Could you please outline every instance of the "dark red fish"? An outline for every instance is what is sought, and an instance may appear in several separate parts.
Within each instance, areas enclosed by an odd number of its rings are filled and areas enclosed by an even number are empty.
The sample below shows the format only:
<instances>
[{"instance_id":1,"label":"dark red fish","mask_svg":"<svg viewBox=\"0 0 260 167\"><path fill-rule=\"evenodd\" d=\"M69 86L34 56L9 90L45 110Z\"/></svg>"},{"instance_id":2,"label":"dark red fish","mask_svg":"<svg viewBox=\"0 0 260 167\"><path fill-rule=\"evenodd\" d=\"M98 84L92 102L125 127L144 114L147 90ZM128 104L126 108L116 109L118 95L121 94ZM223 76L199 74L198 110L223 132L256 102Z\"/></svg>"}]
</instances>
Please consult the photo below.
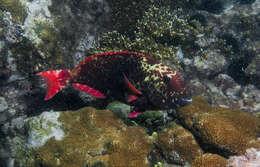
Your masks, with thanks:
<instances>
[{"instance_id":1,"label":"dark red fish","mask_svg":"<svg viewBox=\"0 0 260 167\"><path fill-rule=\"evenodd\" d=\"M168 67L149 57L135 52L122 51L118 52L108 52L89 56L84 60L73 70L52 70L38 73L36 74L43 77L46 81L48 88L45 100L47 100L51 98L63 88L67 85L71 84L79 90L87 93L97 98L113 98L120 101L123 101L139 108L145 109L158 108L163 109L170 108L186 104L191 101L191 99L186 90L183 80L178 72L172 70ZM140 112L134 112L130 115L136 116Z\"/></svg>"}]
</instances>

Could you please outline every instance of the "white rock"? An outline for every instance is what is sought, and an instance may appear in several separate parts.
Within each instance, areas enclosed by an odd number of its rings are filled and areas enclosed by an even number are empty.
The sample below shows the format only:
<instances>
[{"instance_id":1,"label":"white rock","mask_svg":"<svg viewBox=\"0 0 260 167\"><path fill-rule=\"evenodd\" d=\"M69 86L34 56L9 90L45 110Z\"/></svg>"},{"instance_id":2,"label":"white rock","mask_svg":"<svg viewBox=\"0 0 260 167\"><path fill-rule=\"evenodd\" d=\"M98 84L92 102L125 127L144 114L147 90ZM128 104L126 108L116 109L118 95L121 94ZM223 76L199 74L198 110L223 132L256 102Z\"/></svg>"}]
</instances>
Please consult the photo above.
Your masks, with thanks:
<instances>
[{"instance_id":1,"label":"white rock","mask_svg":"<svg viewBox=\"0 0 260 167\"><path fill-rule=\"evenodd\" d=\"M43 112L42 114L36 117L30 118L26 120L26 122L29 126L29 131L28 129L29 136L27 142L28 147L40 147L44 145L46 141L53 137L56 139L54 140L61 140L64 136L64 132L62 129L62 123L58 121L59 115L60 117L60 112Z\"/></svg>"},{"instance_id":2,"label":"white rock","mask_svg":"<svg viewBox=\"0 0 260 167\"><path fill-rule=\"evenodd\" d=\"M48 7L52 5L52 1L50 0L35 0L31 1L25 0L21 2L26 6L26 7L28 15L25 20L24 25L24 29L25 33L23 35L32 41L33 43L38 44L41 40L35 31L37 25L41 24L41 22L46 21L52 24L53 22L51 18L51 14L48 8Z\"/></svg>"}]
</instances>

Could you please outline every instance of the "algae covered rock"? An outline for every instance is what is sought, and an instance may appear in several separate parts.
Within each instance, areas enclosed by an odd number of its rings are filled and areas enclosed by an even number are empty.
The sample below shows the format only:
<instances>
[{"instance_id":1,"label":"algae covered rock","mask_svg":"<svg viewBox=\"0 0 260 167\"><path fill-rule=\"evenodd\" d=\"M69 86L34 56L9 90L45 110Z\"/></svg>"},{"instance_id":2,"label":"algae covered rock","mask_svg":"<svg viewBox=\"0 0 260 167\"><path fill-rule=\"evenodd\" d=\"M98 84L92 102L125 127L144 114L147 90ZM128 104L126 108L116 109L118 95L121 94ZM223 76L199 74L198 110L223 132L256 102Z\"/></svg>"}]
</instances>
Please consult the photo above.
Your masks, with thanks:
<instances>
[{"instance_id":1,"label":"algae covered rock","mask_svg":"<svg viewBox=\"0 0 260 167\"><path fill-rule=\"evenodd\" d=\"M180 118L182 122L201 142L201 147L208 151L220 153L220 154L225 156L237 154L243 154L247 148L255 147L260 149L260 143L257 137L259 137L260 127L260 119L248 113L230 109L218 107L214 108L209 105L203 97L195 97L192 103L180 109L178 113Z\"/></svg>"},{"instance_id":2,"label":"algae covered rock","mask_svg":"<svg viewBox=\"0 0 260 167\"><path fill-rule=\"evenodd\" d=\"M168 163L174 163L182 165L187 164L191 164L193 160L197 157L202 155L203 151L202 150L191 133L185 129L181 126L174 123L171 123L168 128L164 129L163 131L159 132L158 137L155 143L156 146L161 150L163 155Z\"/></svg>"},{"instance_id":3,"label":"algae covered rock","mask_svg":"<svg viewBox=\"0 0 260 167\"><path fill-rule=\"evenodd\" d=\"M0 10L2 10L7 11L11 13L13 17L12 20L17 23L23 23L27 15L27 13L25 5L20 2L22 1L16 0L0 0Z\"/></svg>"},{"instance_id":4,"label":"algae covered rock","mask_svg":"<svg viewBox=\"0 0 260 167\"><path fill-rule=\"evenodd\" d=\"M209 52L205 58L204 58L200 56L196 56L193 61L194 68L198 71L199 75L202 76L207 77L215 75L221 72L226 70L228 65L224 55L221 54L220 51L213 50Z\"/></svg>"},{"instance_id":5,"label":"algae covered rock","mask_svg":"<svg viewBox=\"0 0 260 167\"><path fill-rule=\"evenodd\" d=\"M68 166L72 167L89 166L130 166L144 167L149 165L147 157L152 148L150 140L146 134L145 130L143 128L135 126L129 127L124 124L115 114L108 110L98 110L88 107L87 108L83 108L77 111L68 111L60 113L58 120L63 125L62 129L64 130L65 134L63 138L57 141L54 137L49 139L43 146L34 148L36 153L30 157L34 157L34 165L43 166ZM48 123L51 127L55 123ZM42 126L40 121L38 126ZM24 166L28 166L28 164L23 164Z\"/></svg>"}]
</instances>

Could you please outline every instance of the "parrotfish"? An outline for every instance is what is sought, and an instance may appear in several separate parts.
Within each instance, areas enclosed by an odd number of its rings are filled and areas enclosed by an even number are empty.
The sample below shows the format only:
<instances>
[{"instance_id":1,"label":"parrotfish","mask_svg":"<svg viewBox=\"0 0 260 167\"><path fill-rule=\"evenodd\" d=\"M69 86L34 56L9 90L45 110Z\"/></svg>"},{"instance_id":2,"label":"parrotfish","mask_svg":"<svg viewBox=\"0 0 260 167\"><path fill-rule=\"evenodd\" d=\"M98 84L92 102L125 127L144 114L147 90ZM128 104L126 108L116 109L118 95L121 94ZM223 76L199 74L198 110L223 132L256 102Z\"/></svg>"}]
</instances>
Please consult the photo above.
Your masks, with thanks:
<instances>
[{"instance_id":1,"label":"parrotfish","mask_svg":"<svg viewBox=\"0 0 260 167\"><path fill-rule=\"evenodd\" d=\"M129 114L129 117L134 117L140 114L140 110L151 109L165 109L174 108L188 104L192 100L189 92L188 92L183 79L180 73L171 69L171 68L148 56L136 52L120 51L118 52L108 52L92 55L87 57L75 68L71 70L61 69L63 70L51 70L38 73L36 75L42 76L45 80L47 84L47 92L45 100L49 99L68 85L70 85L79 90L87 93L96 98L111 98L131 105L138 109Z\"/></svg>"}]
</instances>

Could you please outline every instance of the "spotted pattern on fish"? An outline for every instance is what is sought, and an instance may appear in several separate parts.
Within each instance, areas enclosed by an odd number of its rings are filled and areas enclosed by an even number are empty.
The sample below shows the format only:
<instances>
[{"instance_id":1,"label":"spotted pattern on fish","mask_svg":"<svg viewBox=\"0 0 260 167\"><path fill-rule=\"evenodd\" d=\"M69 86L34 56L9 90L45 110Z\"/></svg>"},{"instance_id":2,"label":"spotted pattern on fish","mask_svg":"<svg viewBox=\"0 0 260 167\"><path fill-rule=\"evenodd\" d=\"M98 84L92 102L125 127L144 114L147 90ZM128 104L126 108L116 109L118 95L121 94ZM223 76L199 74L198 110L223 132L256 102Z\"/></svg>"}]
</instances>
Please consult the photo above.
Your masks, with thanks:
<instances>
[{"instance_id":1,"label":"spotted pattern on fish","mask_svg":"<svg viewBox=\"0 0 260 167\"><path fill-rule=\"evenodd\" d=\"M98 54L89 56L84 60L73 70L57 70L55 75L57 76L64 75L67 79L62 78L62 82L66 81L66 84L73 84L80 90L88 92L94 92L93 95L97 95L100 97L104 96L108 98L124 101L127 94L135 93L128 89L134 86L135 92L142 92L131 97L135 100L131 100L135 106L147 107L148 106L155 106L159 108L168 108L174 106L179 100L186 96L186 88L180 74L159 62L147 56L134 52L121 51L119 52L111 52ZM63 82L62 87L57 88L58 91L62 89L64 84ZM133 84L130 86L126 86L126 79L128 84ZM53 96L51 93L47 99ZM60 78L53 77L57 80ZM86 85L85 87L80 86L82 85Z\"/></svg>"}]
</instances>

